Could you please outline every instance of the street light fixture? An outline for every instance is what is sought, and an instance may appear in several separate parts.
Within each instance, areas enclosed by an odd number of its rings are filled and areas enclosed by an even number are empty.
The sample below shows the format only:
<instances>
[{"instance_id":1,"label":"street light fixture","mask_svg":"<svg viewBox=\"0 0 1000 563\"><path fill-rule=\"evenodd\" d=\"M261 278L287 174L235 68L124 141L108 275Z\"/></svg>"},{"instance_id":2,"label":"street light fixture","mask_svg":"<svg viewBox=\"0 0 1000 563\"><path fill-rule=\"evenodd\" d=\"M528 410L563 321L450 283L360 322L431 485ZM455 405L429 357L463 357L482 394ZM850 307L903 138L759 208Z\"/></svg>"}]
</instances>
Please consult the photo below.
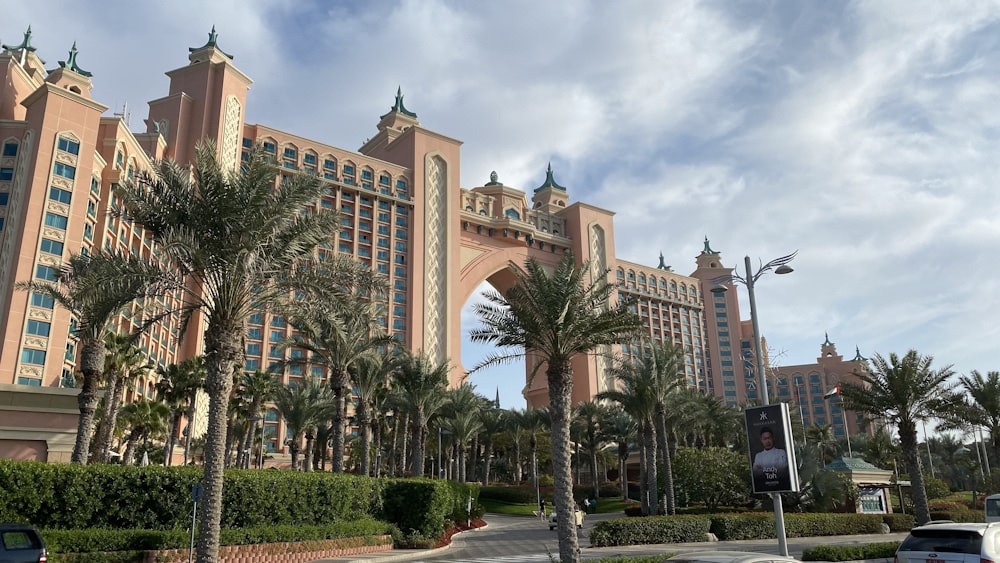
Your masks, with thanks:
<instances>
[{"instance_id":1,"label":"street light fixture","mask_svg":"<svg viewBox=\"0 0 1000 563\"><path fill-rule=\"evenodd\" d=\"M729 288L723 283L726 281L743 283L748 289L757 373L760 379L760 384L763 405L769 405L769 393L763 359L761 341L754 289L755 282L764 274L771 271L781 275L793 272L792 268L787 264L796 257L797 251L788 255L777 258L761 265L754 274L750 257L745 255L745 276L734 273L711 280L716 284L709 290L713 293L718 294L726 292ZM771 493L774 508L779 548L781 555L788 557L788 551L784 524L783 507L780 493Z\"/></svg>"}]
</instances>

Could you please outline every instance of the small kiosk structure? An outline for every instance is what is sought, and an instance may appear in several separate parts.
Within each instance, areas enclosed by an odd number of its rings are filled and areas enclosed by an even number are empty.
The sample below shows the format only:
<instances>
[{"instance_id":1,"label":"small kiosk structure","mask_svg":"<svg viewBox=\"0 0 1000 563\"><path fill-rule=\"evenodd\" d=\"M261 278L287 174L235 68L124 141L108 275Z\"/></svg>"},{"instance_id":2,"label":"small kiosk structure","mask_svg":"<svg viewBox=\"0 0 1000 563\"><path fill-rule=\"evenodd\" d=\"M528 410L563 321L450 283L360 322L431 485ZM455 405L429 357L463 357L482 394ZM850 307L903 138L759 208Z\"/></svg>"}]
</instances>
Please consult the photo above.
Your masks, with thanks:
<instances>
[{"instance_id":1,"label":"small kiosk structure","mask_svg":"<svg viewBox=\"0 0 1000 563\"><path fill-rule=\"evenodd\" d=\"M892 507L889 501L888 489L892 486L892 471L881 469L857 457L842 457L832 462L826 466L825 470L838 472L846 474L859 488L859 497L856 509L856 513L877 514L883 514L892 513Z\"/></svg>"}]
</instances>

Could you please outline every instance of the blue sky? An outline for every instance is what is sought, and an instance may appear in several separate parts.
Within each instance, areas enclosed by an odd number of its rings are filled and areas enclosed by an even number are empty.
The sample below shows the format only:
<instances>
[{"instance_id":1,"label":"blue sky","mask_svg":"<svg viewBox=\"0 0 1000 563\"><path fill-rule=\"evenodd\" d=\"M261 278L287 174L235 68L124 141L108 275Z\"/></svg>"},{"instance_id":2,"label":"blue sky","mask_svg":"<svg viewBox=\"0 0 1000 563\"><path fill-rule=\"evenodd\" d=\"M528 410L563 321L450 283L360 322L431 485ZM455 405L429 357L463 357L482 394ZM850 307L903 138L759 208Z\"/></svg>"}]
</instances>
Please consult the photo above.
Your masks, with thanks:
<instances>
[{"instance_id":1,"label":"blue sky","mask_svg":"<svg viewBox=\"0 0 1000 563\"><path fill-rule=\"evenodd\" d=\"M168 82L163 72L186 64L187 47L202 45L212 24L218 28L220 45L253 80L246 119L347 148L357 148L371 135L399 85L424 127L463 140L462 187L481 185L495 169L504 184L529 190L542 183L548 161L573 198L616 211L617 254L622 258L655 266L660 251L677 272L689 273L706 234L727 265L740 264L745 254L766 260L799 249L793 276L766 278L757 286L762 328L781 366L813 362L827 331L844 355L900 352L913 348L962 373L1000 369L1000 286L995 262L1000 255L1000 149L1000 4L993 2L886 1L856 2L741 1L403 2L237 1L79 1L39 0L4 4L0 41L17 44L26 25L33 25L34 44L53 69L76 40L80 66L94 73L94 97L110 106L130 105L132 130L142 130L148 101L165 95ZM489 398L499 385L504 407L521 406L522 371L508 368L477 374L473 380ZM468 347L462 359L472 366L484 352Z\"/></svg>"}]
</instances>

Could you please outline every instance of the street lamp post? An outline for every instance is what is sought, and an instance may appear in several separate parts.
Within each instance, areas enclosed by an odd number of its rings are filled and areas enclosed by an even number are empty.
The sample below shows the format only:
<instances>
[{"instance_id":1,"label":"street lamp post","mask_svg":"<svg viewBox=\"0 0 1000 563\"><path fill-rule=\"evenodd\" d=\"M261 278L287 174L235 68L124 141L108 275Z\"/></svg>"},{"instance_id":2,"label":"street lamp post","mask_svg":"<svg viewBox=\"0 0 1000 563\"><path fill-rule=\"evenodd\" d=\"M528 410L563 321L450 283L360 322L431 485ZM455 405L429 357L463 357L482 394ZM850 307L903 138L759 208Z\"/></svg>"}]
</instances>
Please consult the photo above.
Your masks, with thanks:
<instances>
[{"instance_id":1,"label":"street lamp post","mask_svg":"<svg viewBox=\"0 0 1000 563\"><path fill-rule=\"evenodd\" d=\"M772 271L777 274L790 274L793 270L788 264L795 256L797 252L773 260L761 266L755 274L753 271L750 257L745 255L745 277L734 273L722 278L742 283L746 286L748 291L754 344L754 349L756 356L756 369L759 377L763 406L769 405L769 392L763 359L759 325L754 288L755 283L765 272ZM779 493L770 493L773 501L776 523L776 531L780 554L787 557L789 553L787 543L784 522L782 498ZM719 283L710 289L714 293L721 293L727 290L725 285Z\"/></svg>"}]
</instances>

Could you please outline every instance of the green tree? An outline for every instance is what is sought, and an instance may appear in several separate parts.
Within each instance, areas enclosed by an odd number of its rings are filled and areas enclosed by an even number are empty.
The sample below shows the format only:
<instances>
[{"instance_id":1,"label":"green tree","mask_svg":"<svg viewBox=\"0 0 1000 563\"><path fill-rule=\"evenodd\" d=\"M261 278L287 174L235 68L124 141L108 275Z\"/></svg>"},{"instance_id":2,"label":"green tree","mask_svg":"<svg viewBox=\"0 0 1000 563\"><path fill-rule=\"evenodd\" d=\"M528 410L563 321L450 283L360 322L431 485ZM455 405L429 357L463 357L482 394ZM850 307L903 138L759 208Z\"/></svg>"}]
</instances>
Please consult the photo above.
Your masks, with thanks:
<instances>
[{"instance_id":1,"label":"green tree","mask_svg":"<svg viewBox=\"0 0 1000 563\"><path fill-rule=\"evenodd\" d=\"M467 482L467 450L468 446L478 433L482 427L477 413L488 408L487 400L475 393L475 386L467 382L447 392L447 400L441 412L443 427L451 432L456 449L458 463L456 479L461 482Z\"/></svg>"},{"instance_id":2,"label":"green tree","mask_svg":"<svg viewBox=\"0 0 1000 563\"><path fill-rule=\"evenodd\" d=\"M504 432L507 426L506 420L509 412L491 405L488 406L478 411L477 415L480 423L484 454L482 477L482 485L487 487L490 483L490 478L492 461L495 444L495 437Z\"/></svg>"},{"instance_id":3,"label":"green tree","mask_svg":"<svg viewBox=\"0 0 1000 563\"><path fill-rule=\"evenodd\" d=\"M385 392L389 384L390 376L396 365L390 354L372 355L362 359L355 364L352 374L352 380L358 397L355 412L355 422L358 426L360 431L360 475L370 475L371 463L370 457L371 451L373 423L378 416L377 409L380 400L384 400Z\"/></svg>"},{"instance_id":4,"label":"green tree","mask_svg":"<svg viewBox=\"0 0 1000 563\"><path fill-rule=\"evenodd\" d=\"M424 463L427 440L429 419L445 405L449 366L447 361L435 365L429 357L423 354L408 354L400 361L399 368L393 373L392 383L396 398L396 404L408 420L411 433L411 445L410 474L414 477L422 477L424 473Z\"/></svg>"},{"instance_id":5,"label":"green tree","mask_svg":"<svg viewBox=\"0 0 1000 563\"><path fill-rule=\"evenodd\" d=\"M951 388L947 380L954 374L950 368L932 369L933 356L917 354L913 349L901 357L892 352L887 359L877 354L871 360L871 369L855 373L861 379L861 384L841 383L841 391L845 409L864 413L872 417L880 418L897 427L903 457L911 482L910 491L914 506L917 523L924 524L930 520L928 501L921 468L917 437L917 423L942 414L950 400Z\"/></svg>"},{"instance_id":6,"label":"green tree","mask_svg":"<svg viewBox=\"0 0 1000 563\"><path fill-rule=\"evenodd\" d=\"M128 431L125 450L122 455L122 465L131 465L135 464L135 453L138 445L145 442L151 437L158 437L166 433L171 412L168 406L160 402L144 399L124 405L121 410L120 417L115 419Z\"/></svg>"},{"instance_id":7,"label":"green tree","mask_svg":"<svg viewBox=\"0 0 1000 563\"><path fill-rule=\"evenodd\" d=\"M107 385L104 400L103 416L99 422L92 463L108 463L110 459L110 450L126 387L132 384L141 371L149 369L148 360L145 353L135 345L138 339L138 334L132 335L117 333L107 333L105 337L106 358L105 363L105 377Z\"/></svg>"},{"instance_id":8,"label":"green tree","mask_svg":"<svg viewBox=\"0 0 1000 563\"><path fill-rule=\"evenodd\" d=\"M334 408L334 397L331 391L316 378L306 377L301 383L287 386L278 386L274 394L274 405L285 421L288 431L292 436L288 442L293 470L299 470L298 457L303 436L307 437L305 471L312 471L311 458L312 445L310 435L314 438L314 428L322 420L326 420Z\"/></svg>"},{"instance_id":9,"label":"green tree","mask_svg":"<svg viewBox=\"0 0 1000 563\"><path fill-rule=\"evenodd\" d=\"M600 483L597 477L598 473L598 452L602 444L600 427L605 408L593 401L586 401L574 407L574 419L579 426L583 437L581 441L587 454L594 500L599 498Z\"/></svg>"},{"instance_id":10,"label":"green tree","mask_svg":"<svg viewBox=\"0 0 1000 563\"><path fill-rule=\"evenodd\" d=\"M605 440L615 443L617 452L620 487L623 501L628 498L627 481L627 468L626 463L629 456L629 444L635 441L638 433L638 426L634 418L619 407L613 407L606 410L600 429Z\"/></svg>"},{"instance_id":11,"label":"green tree","mask_svg":"<svg viewBox=\"0 0 1000 563\"><path fill-rule=\"evenodd\" d=\"M652 376L654 385L652 389L655 400L655 410L654 419L657 453L658 474L662 477L663 489L659 510L663 514L672 515L676 514L676 503L674 491L671 452L668 446L668 405L677 395L678 390L687 386L683 371L683 355L681 350L669 342L644 345L637 363L640 369L649 371Z\"/></svg>"},{"instance_id":12,"label":"green tree","mask_svg":"<svg viewBox=\"0 0 1000 563\"><path fill-rule=\"evenodd\" d=\"M249 425L244 442L241 446L236 466L249 469L251 464L252 455L256 438L255 434L258 420L262 418L265 406L272 398L280 383L272 374L261 370L257 370L251 373L244 373L238 394L242 396L244 402L248 405L247 412L249 419Z\"/></svg>"},{"instance_id":13,"label":"green tree","mask_svg":"<svg viewBox=\"0 0 1000 563\"><path fill-rule=\"evenodd\" d=\"M316 271L313 255L319 245L331 241L340 227L338 214L315 206L327 188L316 176L305 174L289 176L287 181L277 182L278 173L258 146L235 172L223 169L213 144L206 142L197 146L193 169L170 161L159 162L154 175L140 174L136 181L121 182L115 192L123 201L122 216L148 231L158 248L161 258L171 269L160 276L183 296L185 327L193 317L203 322L206 389L209 398L208 425L205 447L204 491L198 537L197 558L199 562L217 561L218 554L229 401L233 386L232 369L242 362L244 333L247 320L253 312L288 298L291 281Z\"/></svg>"},{"instance_id":14,"label":"green tree","mask_svg":"<svg viewBox=\"0 0 1000 563\"><path fill-rule=\"evenodd\" d=\"M712 512L721 506L737 506L745 504L749 499L749 493L751 489L750 474L746 456L720 447L705 447L703 448L679 448L675 462L675 483L678 489L689 502L704 504Z\"/></svg>"},{"instance_id":15,"label":"green tree","mask_svg":"<svg viewBox=\"0 0 1000 563\"><path fill-rule=\"evenodd\" d=\"M196 387L202 383L195 379L198 375L190 369L190 362L180 362L157 368L159 379L155 386L157 393L158 400L167 405L171 412L171 421L164 447L164 464L168 466L172 464L172 457L177 435L180 429L180 421L186 410L192 388Z\"/></svg>"},{"instance_id":16,"label":"green tree","mask_svg":"<svg viewBox=\"0 0 1000 563\"><path fill-rule=\"evenodd\" d=\"M830 424L815 424L806 428L805 433L805 439L810 446L816 448L823 467L833 461L841 452L839 441L834 433L834 427Z\"/></svg>"},{"instance_id":17,"label":"green tree","mask_svg":"<svg viewBox=\"0 0 1000 563\"><path fill-rule=\"evenodd\" d=\"M994 459L1000 459L1000 371L991 371L984 375L974 369L970 374L961 376L959 380L962 386L972 398L976 408L971 411L975 421L989 430Z\"/></svg>"},{"instance_id":18,"label":"green tree","mask_svg":"<svg viewBox=\"0 0 1000 563\"><path fill-rule=\"evenodd\" d=\"M551 273L534 258L527 260L524 270L512 268L517 283L504 295L494 292L485 292L486 302L475 305L475 311L483 326L472 330L470 337L473 342L495 344L502 352L488 356L474 370L489 365L508 363L516 358L527 357L534 361L533 374L544 367L549 398L554 486L554 502L558 520L560 561L579 562L578 542L573 513L570 428L572 399L572 360L579 355L588 354L631 339L641 329L641 321L624 302L614 303L617 288L608 280L608 272L585 263L577 267L572 253L566 253Z\"/></svg>"},{"instance_id":19,"label":"green tree","mask_svg":"<svg viewBox=\"0 0 1000 563\"><path fill-rule=\"evenodd\" d=\"M184 431L185 439L183 455L183 464L188 464L191 454L191 444L195 438L194 434L195 430L194 426L198 394L206 388L206 380L207 374L204 356L193 356L183 361L181 365L186 372L185 384L187 412L185 416L187 425Z\"/></svg>"},{"instance_id":20,"label":"green tree","mask_svg":"<svg viewBox=\"0 0 1000 563\"><path fill-rule=\"evenodd\" d=\"M71 255L57 274L56 283L33 281L16 283L15 288L52 299L78 320L76 333L80 346L78 365L83 376L82 388L77 399L80 412L75 443L71 458L72 463L84 465L88 463L90 445L93 437L95 414L99 399L98 393L103 373L106 355L104 337L115 319L131 302L157 290L155 283L159 276L159 268L133 256L120 256L99 250L87 255Z\"/></svg>"}]
</instances>

